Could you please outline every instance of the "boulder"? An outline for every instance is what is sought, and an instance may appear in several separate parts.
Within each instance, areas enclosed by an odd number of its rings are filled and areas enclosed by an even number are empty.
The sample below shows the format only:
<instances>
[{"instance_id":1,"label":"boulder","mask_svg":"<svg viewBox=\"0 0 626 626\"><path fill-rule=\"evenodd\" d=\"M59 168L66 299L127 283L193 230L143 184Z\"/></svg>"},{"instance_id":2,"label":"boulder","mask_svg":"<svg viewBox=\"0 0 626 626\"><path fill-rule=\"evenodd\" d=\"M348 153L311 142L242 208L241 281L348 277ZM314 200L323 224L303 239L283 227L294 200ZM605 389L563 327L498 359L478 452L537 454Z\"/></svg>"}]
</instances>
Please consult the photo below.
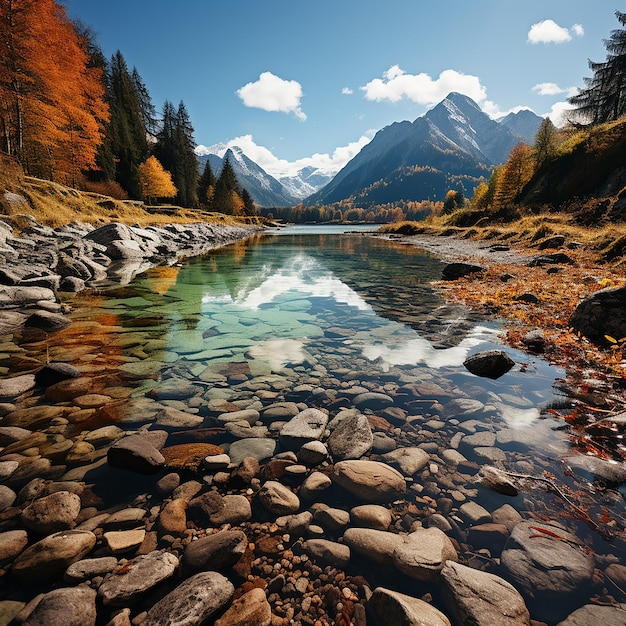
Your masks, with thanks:
<instances>
[{"instance_id":1,"label":"boulder","mask_svg":"<svg viewBox=\"0 0 626 626\"><path fill-rule=\"evenodd\" d=\"M442 280L455 280L473 274L479 273L483 271L482 267L478 265L461 262L453 262L445 266L442 271Z\"/></svg>"},{"instance_id":2,"label":"boulder","mask_svg":"<svg viewBox=\"0 0 626 626\"><path fill-rule=\"evenodd\" d=\"M26 320L24 324L25 327L36 328L49 332L54 332L66 328L72 323L71 319L59 313L55 313L43 310L39 310L31 314Z\"/></svg>"},{"instance_id":3,"label":"boulder","mask_svg":"<svg viewBox=\"0 0 626 626\"><path fill-rule=\"evenodd\" d=\"M395 549L392 556L393 563L398 570L412 578L423 581L436 581L446 562L458 560L457 552L449 538L438 528L433 527L419 529L404 537Z\"/></svg>"},{"instance_id":4,"label":"boulder","mask_svg":"<svg viewBox=\"0 0 626 626\"><path fill-rule=\"evenodd\" d=\"M217 570L234 565L244 553L248 545L247 536L240 530L225 530L201 538L188 544L183 555L183 565L186 570L191 571L207 570L208 569Z\"/></svg>"},{"instance_id":5,"label":"boulder","mask_svg":"<svg viewBox=\"0 0 626 626\"><path fill-rule=\"evenodd\" d=\"M37 604L27 618L22 622L22 626L96 626L96 591L86 586L66 588L56 589L45 594Z\"/></svg>"},{"instance_id":6,"label":"boulder","mask_svg":"<svg viewBox=\"0 0 626 626\"><path fill-rule=\"evenodd\" d=\"M339 461L347 459L357 459L368 453L372 449L373 439L372 431L366 416L360 413L349 416L340 423L332 432L326 443L332 455L334 460Z\"/></svg>"},{"instance_id":7,"label":"boulder","mask_svg":"<svg viewBox=\"0 0 626 626\"><path fill-rule=\"evenodd\" d=\"M568 325L593 341L600 344L606 344L610 342L606 337L610 337L616 340L626 337L626 286L603 289L584 298L578 305L571 316Z\"/></svg>"},{"instance_id":8,"label":"boulder","mask_svg":"<svg viewBox=\"0 0 626 626\"><path fill-rule=\"evenodd\" d=\"M272 614L271 607L267 599L265 591L259 588L253 588L233 602L224 614L216 621L214 626L269 626L272 621Z\"/></svg>"},{"instance_id":9,"label":"boulder","mask_svg":"<svg viewBox=\"0 0 626 626\"><path fill-rule=\"evenodd\" d=\"M37 371L35 375L35 380L38 385L43 387L47 387L68 379L77 378L80 374L80 370L72 365L67 363L59 362L50 362Z\"/></svg>"},{"instance_id":10,"label":"boulder","mask_svg":"<svg viewBox=\"0 0 626 626\"><path fill-rule=\"evenodd\" d=\"M403 536L390 532L366 528L350 528L343 534L343 542L352 550L382 565L393 565L394 562L393 557L395 551L403 542Z\"/></svg>"},{"instance_id":11,"label":"boulder","mask_svg":"<svg viewBox=\"0 0 626 626\"><path fill-rule=\"evenodd\" d=\"M530 615L523 598L512 585L496 575L480 571L455 562L449 561L441 571L441 578L444 590L450 605L460 624L480 624L480 626L530 626Z\"/></svg>"},{"instance_id":12,"label":"boulder","mask_svg":"<svg viewBox=\"0 0 626 626\"><path fill-rule=\"evenodd\" d=\"M425 467L430 462L430 455L423 449L416 447L404 447L393 450L380 456L382 461L397 468L404 476L410 477Z\"/></svg>"},{"instance_id":13,"label":"boulder","mask_svg":"<svg viewBox=\"0 0 626 626\"><path fill-rule=\"evenodd\" d=\"M328 415L318 409L308 408L296 415L284 426L280 432L280 442L286 449L297 450L305 443L309 441L318 440L322 438L328 421Z\"/></svg>"},{"instance_id":14,"label":"boulder","mask_svg":"<svg viewBox=\"0 0 626 626\"><path fill-rule=\"evenodd\" d=\"M110 466L113 467L132 471L143 474L157 474L165 465L165 459L163 455L153 444L152 439L144 433L127 436L118 441L107 451L107 459Z\"/></svg>"},{"instance_id":15,"label":"boulder","mask_svg":"<svg viewBox=\"0 0 626 626\"><path fill-rule=\"evenodd\" d=\"M323 539L310 539L303 543L303 550L314 560L343 569L347 567L350 561L350 548L346 545Z\"/></svg>"},{"instance_id":16,"label":"boulder","mask_svg":"<svg viewBox=\"0 0 626 626\"><path fill-rule=\"evenodd\" d=\"M267 481L261 488L258 493L259 500L264 507L271 512L277 515L285 515L297 512L300 507L300 500L287 486L283 485L277 481Z\"/></svg>"},{"instance_id":17,"label":"boulder","mask_svg":"<svg viewBox=\"0 0 626 626\"><path fill-rule=\"evenodd\" d=\"M22 511L20 518L23 524L30 530L41 535L46 535L73 528L81 508L80 496L66 491L59 491L35 500Z\"/></svg>"},{"instance_id":18,"label":"boulder","mask_svg":"<svg viewBox=\"0 0 626 626\"><path fill-rule=\"evenodd\" d=\"M497 379L509 371L516 363L502 350L487 350L472 355L465 360L463 364L472 374L493 379Z\"/></svg>"},{"instance_id":19,"label":"boulder","mask_svg":"<svg viewBox=\"0 0 626 626\"><path fill-rule=\"evenodd\" d=\"M605 626L623 626L626 620L626 604L622 603L617 605L607 606L603 606L595 604L588 604L583 606L576 610L556 626L589 626L595 624Z\"/></svg>"},{"instance_id":20,"label":"boulder","mask_svg":"<svg viewBox=\"0 0 626 626\"><path fill-rule=\"evenodd\" d=\"M0 308L13 307L22 307L35 304L40 301L46 301L52 302L57 301L54 292L49 288L29 286L12 286L0 285Z\"/></svg>"},{"instance_id":21,"label":"boulder","mask_svg":"<svg viewBox=\"0 0 626 626\"><path fill-rule=\"evenodd\" d=\"M35 375L29 374L24 374L0 380L0 398L2 400L15 398L35 387L36 385Z\"/></svg>"}]
</instances>

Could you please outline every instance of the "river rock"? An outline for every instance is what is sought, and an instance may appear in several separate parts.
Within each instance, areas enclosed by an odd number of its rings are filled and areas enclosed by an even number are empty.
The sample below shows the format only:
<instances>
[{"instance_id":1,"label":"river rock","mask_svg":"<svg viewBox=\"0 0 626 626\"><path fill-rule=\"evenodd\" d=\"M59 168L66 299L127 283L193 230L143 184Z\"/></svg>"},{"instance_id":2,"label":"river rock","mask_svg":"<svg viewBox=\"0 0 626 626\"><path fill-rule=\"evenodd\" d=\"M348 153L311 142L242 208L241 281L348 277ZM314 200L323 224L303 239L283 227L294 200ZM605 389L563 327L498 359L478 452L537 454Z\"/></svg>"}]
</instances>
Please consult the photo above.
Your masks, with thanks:
<instances>
[{"instance_id":1,"label":"river rock","mask_svg":"<svg viewBox=\"0 0 626 626\"><path fill-rule=\"evenodd\" d=\"M340 568L346 568L350 561L350 548L346 545L324 539L310 539L303 543L303 550L314 560Z\"/></svg>"},{"instance_id":2,"label":"river rock","mask_svg":"<svg viewBox=\"0 0 626 626\"><path fill-rule=\"evenodd\" d=\"M0 285L0 308L13 307L21 307L33 304L42 301L54 302L56 300L54 292L48 288L32 286L14 286Z\"/></svg>"},{"instance_id":3,"label":"river rock","mask_svg":"<svg viewBox=\"0 0 626 626\"><path fill-rule=\"evenodd\" d=\"M165 466L165 458L158 449L154 446L151 438L146 433L127 436L117 441L107 452L107 460L110 466L113 467L132 471L143 474L156 474Z\"/></svg>"},{"instance_id":4,"label":"river rock","mask_svg":"<svg viewBox=\"0 0 626 626\"><path fill-rule=\"evenodd\" d=\"M246 422L252 427L260 418L260 412L254 409L244 409L237 411L233 411L220 414L217 419L220 423L227 424L233 422Z\"/></svg>"},{"instance_id":5,"label":"river rock","mask_svg":"<svg viewBox=\"0 0 626 626\"><path fill-rule=\"evenodd\" d=\"M453 262L445 266L442 271L442 279L452 281L473 274L479 273L483 271L482 267L478 265L462 262Z\"/></svg>"},{"instance_id":6,"label":"river rock","mask_svg":"<svg viewBox=\"0 0 626 626\"><path fill-rule=\"evenodd\" d=\"M43 310L39 310L31 314L26 320L24 324L25 327L36 328L49 332L54 332L66 328L72 323L71 319L59 313L55 313Z\"/></svg>"},{"instance_id":7,"label":"river rock","mask_svg":"<svg viewBox=\"0 0 626 626\"><path fill-rule=\"evenodd\" d=\"M258 493L259 500L264 507L271 512L277 515L285 515L297 512L300 507L300 500L287 486L283 485L277 481L266 481Z\"/></svg>"},{"instance_id":8,"label":"river rock","mask_svg":"<svg viewBox=\"0 0 626 626\"><path fill-rule=\"evenodd\" d=\"M183 428L197 428L203 423L204 418L198 415L178 410L171 407L166 407L157 413L155 417L155 426L162 428L170 428L174 429Z\"/></svg>"},{"instance_id":9,"label":"river rock","mask_svg":"<svg viewBox=\"0 0 626 626\"><path fill-rule=\"evenodd\" d=\"M350 528L343 534L343 542L349 546L352 550L382 565L393 565L394 561L393 556L395 551L403 542L403 536L394 533L366 528Z\"/></svg>"},{"instance_id":10,"label":"river rock","mask_svg":"<svg viewBox=\"0 0 626 626\"><path fill-rule=\"evenodd\" d=\"M593 293L582 300L578 305L569 320L569 326L595 342L607 344L606 335L618 340L626 336L626 286L612 288L607 288Z\"/></svg>"},{"instance_id":11,"label":"river rock","mask_svg":"<svg viewBox=\"0 0 626 626\"><path fill-rule=\"evenodd\" d=\"M487 350L472 355L465 360L463 364L471 373L477 376L495 379L499 378L511 369L516 363L502 350Z\"/></svg>"},{"instance_id":12,"label":"river rock","mask_svg":"<svg viewBox=\"0 0 626 626\"><path fill-rule=\"evenodd\" d=\"M450 605L460 624L479 624L483 626L530 626L530 615L523 598L513 586L498 576L471 568L449 560L441 572L441 580Z\"/></svg>"},{"instance_id":13,"label":"river rock","mask_svg":"<svg viewBox=\"0 0 626 626\"><path fill-rule=\"evenodd\" d=\"M186 531L187 527L187 515L186 517L187 502L181 498L171 500L165 504L161 510L157 519L157 529L161 535L181 535Z\"/></svg>"},{"instance_id":14,"label":"river rock","mask_svg":"<svg viewBox=\"0 0 626 626\"><path fill-rule=\"evenodd\" d=\"M18 581L25 584L38 584L53 580L62 575L69 565L81 559L91 551L96 542L96 537L92 532L81 530L70 530L56 533L48 536L31 546L21 553L14 562L12 568L13 574Z\"/></svg>"},{"instance_id":15,"label":"river rock","mask_svg":"<svg viewBox=\"0 0 626 626\"><path fill-rule=\"evenodd\" d=\"M187 571L195 571L211 569L217 570L234 565L244 553L248 545L247 536L240 530L225 530L201 538L188 544L183 555L183 565Z\"/></svg>"},{"instance_id":16,"label":"river rock","mask_svg":"<svg viewBox=\"0 0 626 626\"><path fill-rule=\"evenodd\" d=\"M325 461L328 456L328 450L325 444L318 440L314 440L306 443L301 447L297 454L298 461L307 465L315 466Z\"/></svg>"},{"instance_id":17,"label":"river rock","mask_svg":"<svg viewBox=\"0 0 626 626\"><path fill-rule=\"evenodd\" d=\"M350 513L341 509L329 507L330 508L319 508L314 515L314 519L325 528L331 531L336 532L346 527L350 520Z\"/></svg>"},{"instance_id":18,"label":"river rock","mask_svg":"<svg viewBox=\"0 0 626 626\"><path fill-rule=\"evenodd\" d=\"M321 472L314 471L305 479L301 486L299 494L303 499L310 500L316 500L322 492L331 486L332 482L329 476Z\"/></svg>"},{"instance_id":19,"label":"river rock","mask_svg":"<svg viewBox=\"0 0 626 626\"><path fill-rule=\"evenodd\" d=\"M368 607L372 608L382 623L397 626L450 626L450 621L443 613L425 601L388 589L377 587L368 602Z\"/></svg>"},{"instance_id":20,"label":"river rock","mask_svg":"<svg viewBox=\"0 0 626 626\"><path fill-rule=\"evenodd\" d=\"M514 497L518 495L518 491L517 487L509 476L504 472L496 467L485 465L480 468L477 480L480 484L487 488L500 494Z\"/></svg>"},{"instance_id":21,"label":"river rock","mask_svg":"<svg viewBox=\"0 0 626 626\"><path fill-rule=\"evenodd\" d=\"M450 539L438 528L432 527L419 529L404 537L402 542L398 544L393 553L392 560L396 568L406 575L421 581L434 581L438 579L440 572L447 561L458 561L456 550Z\"/></svg>"},{"instance_id":22,"label":"river rock","mask_svg":"<svg viewBox=\"0 0 626 626\"><path fill-rule=\"evenodd\" d=\"M19 530L10 530L0 533L0 569L11 563L26 547L28 544L28 536L25 530L17 529Z\"/></svg>"},{"instance_id":23,"label":"river rock","mask_svg":"<svg viewBox=\"0 0 626 626\"><path fill-rule=\"evenodd\" d=\"M367 392L356 395L353 400L353 404L357 409L362 410L369 409L375 411L384 409L393 405L393 400L389 395L375 392Z\"/></svg>"},{"instance_id":24,"label":"river rock","mask_svg":"<svg viewBox=\"0 0 626 626\"><path fill-rule=\"evenodd\" d=\"M592 625L613 626L624 626L626 615L626 603L609 606L603 606L595 604L588 604L583 606L576 610L556 626L588 626Z\"/></svg>"},{"instance_id":25,"label":"river rock","mask_svg":"<svg viewBox=\"0 0 626 626\"><path fill-rule=\"evenodd\" d=\"M187 579L166 596L157 602L148 612L144 624L151 626L199 626L205 623L229 602L234 593L234 587L228 579L213 570L208 572L201 572Z\"/></svg>"},{"instance_id":26,"label":"river rock","mask_svg":"<svg viewBox=\"0 0 626 626\"><path fill-rule=\"evenodd\" d=\"M36 500L22 511L20 518L23 524L29 529L41 535L48 535L63 530L73 528L81 508L80 496L66 491L59 491Z\"/></svg>"},{"instance_id":27,"label":"river rock","mask_svg":"<svg viewBox=\"0 0 626 626\"><path fill-rule=\"evenodd\" d=\"M112 554L124 554L136 550L143 542L147 533L144 528L135 528L137 529L104 532L103 538Z\"/></svg>"},{"instance_id":28,"label":"river rock","mask_svg":"<svg viewBox=\"0 0 626 626\"><path fill-rule=\"evenodd\" d=\"M117 558L112 557L103 557L79 560L68 567L64 575L64 581L71 584L78 584L96 577L103 576L111 572L116 568L118 563Z\"/></svg>"},{"instance_id":29,"label":"river rock","mask_svg":"<svg viewBox=\"0 0 626 626\"><path fill-rule=\"evenodd\" d=\"M230 447L228 452L232 463L238 466L245 457L253 457L260 461L265 460L273 456L276 450L277 443L274 439L248 438L233 442Z\"/></svg>"},{"instance_id":30,"label":"river rock","mask_svg":"<svg viewBox=\"0 0 626 626\"><path fill-rule=\"evenodd\" d=\"M116 606L129 606L137 602L142 596L173 575L176 571L180 561L174 554L163 551L155 551L146 555L135 558L118 571L108 576L98 589L98 596L105 605Z\"/></svg>"},{"instance_id":31,"label":"river rock","mask_svg":"<svg viewBox=\"0 0 626 626\"><path fill-rule=\"evenodd\" d=\"M514 527L501 556L502 566L507 575L524 596L536 618L546 621L553 621L560 616L569 594L581 594L583 590L591 584L595 561L592 554L587 553L578 538L559 526L539 522L525 521Z\"/></svg>"},{"instance_id":32,"label":"river rock","mask_svg":"<svg viewBox=\"0 0 626 626\"><path fill-rule=\"evenodd\" d=\"M390 502L403 496L406 491L406 484L403 476L395 469L384 463L366 460L346 460L335 464L332 476L332 480L358 498L371 502Z\"/></svg>"},{"instance_id":33,"label":"river rock","mask_svg":"<svg viewBox=\"0 0 626 626\"><path fill-rule=\"evenodd\" d=\"M410 477L425 467L430 462L430 455L423 449L416 447L407 447L405 448L398 448L390 452L381 455L381 460L397 468L405 476Z\"/></svg>"},{"instance_id":34,"label":"river rock","mask_svg":"<svg viewBox=\"0 0 626 626\"><path fill-rule=\"evenodd\" d=\"M22 626L96 626L96 591L85 586L56 589L44 595L26 619L22 622Z\"/></svg>"},{"instance_id":35,"label":"river rock","mask_svg":"<svg viewBox=\"0 0 626 626\"><path fill-rule=\"evenodd\" d=\"M309 408L302 411L295 416L281 429L279 438L281 445L288 449L297 450L306 442L321 439L324 433L328 420L328 415L317 409Z\"/></svg>"},{"instance_id":36,"label":"river rock","mask_svg":"<svg viewBox=\"0 0 626 626\"><path fill-rule=\"evenodd\" d=\"M34 388L36 385L35 375L31 374L24 374L0 380L0 399L5 399L16 398L26 392Z\"/></svg>"},{"instance_id":37,"label":"river rock","mask_svg":"<svg viewBox=\"0 0 626 626\"><path fill-rule=\"evenodd\" d=\"M373 443L373 435L367 417L360 413L353 414L355 415L350 415L339 424L332 432L326 443L335 461L339 461L349 459L357 459L365 455L371 450Z\"/></svg>"},{"instance_id":38,"label":"river rock","mask_svg":"<svg viewBox=\"0 0 626 626\"><path fill-rule=\"evenodd\" d=\"M356 526L384 531L388 529L392 520L391 512L386 508L381 505L362 505L354 507L350 510L350 515L352 523Z\"/></svg>"},{"instance_id":39,"label":"river rock","mask_svg":"<svg viewBox=\"0 0 626 626\"><path fill-rule=\"evenodd\" d=\"M269 626L272 621L272 614L271 607L267 599L265 591L259 588L253 588L232 603L225 613L215 622L214 626Z\"/></svg>"},{"instance_id":40,"label":"river rock","mask_svg":"<svg viewBox=\"0 0 626 626\"><path fill-rule=\"evenodd\" d=\"M1 513L11 507L14 503L17 497L17 495L12 489L5 485L0 485L0 513ZM7 461L6 464L13 463ZM17 468L17 462L15 466Z\"/></svg>"}]
</instances>

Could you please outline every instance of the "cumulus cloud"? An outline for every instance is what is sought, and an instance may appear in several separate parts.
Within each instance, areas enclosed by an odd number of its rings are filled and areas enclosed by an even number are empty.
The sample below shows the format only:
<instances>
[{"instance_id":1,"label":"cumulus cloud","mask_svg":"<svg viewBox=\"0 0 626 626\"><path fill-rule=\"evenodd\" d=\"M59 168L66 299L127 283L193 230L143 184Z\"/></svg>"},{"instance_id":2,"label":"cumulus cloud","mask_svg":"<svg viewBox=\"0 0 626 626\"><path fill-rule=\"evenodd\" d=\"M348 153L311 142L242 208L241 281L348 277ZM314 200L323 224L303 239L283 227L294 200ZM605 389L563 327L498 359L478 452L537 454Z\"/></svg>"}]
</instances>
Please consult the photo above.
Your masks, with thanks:
<instances>
[{"instance_id":1,"label":"cumulus cloud","mask_svg":"<svg viewBox=\"0 0 626 626\"><path fill-rule=\"evenodd\" d=\"M426 73L414 74L408 74L397 65L395 65L385 71L382 78L375 78L360 88L365 94L366 99L374 101L384 101L397 102L404 98L425 106L437 104L451 92L455 91L468 96L477 102L483 102L486 98L486 89L480 82L478 77L461 73L451 69L445 70L435 79Z\"/></svg>"},{"instance_id":2,"label":"cumulus cloud","mask_svg":"<svg viewBox=\"0 0 626 626\"><path fill-rule=\"evenodd\" d=\"M308 118L301 108L301 100L303 93L301 84L294 80L285 80L268 71L261 73L257 81L248 83L235 92L241 99L245 106L253 108L258 108L266 111L275 112L293 113L299 119L304 121Z\"/></svg>"},{"instance_id":3,"label":"cumulus cloud","mask_svg":"<svg viewBox=\"0 0 626 626\"><path fill-rule=\"evenodd\" d=\"M341 93L345 95L351 95L353 94L353 90L352 89L348 87L344 87Z\"/></svg>"},{"instance_id":4,"label":"cumulus cloud","mask_svg":"<svg viewBox=\"0 0 626 626\"><path fill-rule=\"evenodd\" d=\"M551 120L557 127L561 127L566 125L568 121L567 116L569 112L575 108L566 101L562 101L553 104L549 113L548 112L548 116Z\"/></svg>"},{"instance_id":5,"label":"cumulus cloud","mask_svg":"<svg viewBox=\"0 0 626 626\"><path fill-rule=\"evenodd\" d=\"M366 144L370 142L375 132L371 130L356 141L336 148L332 154L324 153L316 153L309 157L305 157L294 161L289 161L276 157L270 149L256 144L251 134L244 135L230 140L221 146L223 150L237 146L251 159L264 169L267 173L277 178L296 175L303 167L311 166L332 174L337 172L363 148ZM207 154L211 150L203 146L197 146L196 151L198 155Z\"/></svg>"},{"instance_id":6,"label":"cumulus cloud","mask_svg":"<svg viewBox=\"0 0 626 626\"><path fill-rule=\"evenodd\" d=\"M567 94L569 97L577 93L577 88L573 87L561 88L558 84L551 82L545 82L543 83L539 83L532 87L532 90L542 96L551 96L563 94Z\"/></svg>"},{"instance_id":7,"label":"cumulus cloud","mask_svg":"<svg viewBox=\"0 0 626 626\"><path fill-rule=\"evenodd\" d=\"M578 24L574 24L570 30L559 25L554 21L550 19L546 19L532 25L528 33L528 42L532 44L547 43L564 43L572 40L572 33L578 37L584 36L584 29L582 25Z\"/></svg>"}]
</instances>

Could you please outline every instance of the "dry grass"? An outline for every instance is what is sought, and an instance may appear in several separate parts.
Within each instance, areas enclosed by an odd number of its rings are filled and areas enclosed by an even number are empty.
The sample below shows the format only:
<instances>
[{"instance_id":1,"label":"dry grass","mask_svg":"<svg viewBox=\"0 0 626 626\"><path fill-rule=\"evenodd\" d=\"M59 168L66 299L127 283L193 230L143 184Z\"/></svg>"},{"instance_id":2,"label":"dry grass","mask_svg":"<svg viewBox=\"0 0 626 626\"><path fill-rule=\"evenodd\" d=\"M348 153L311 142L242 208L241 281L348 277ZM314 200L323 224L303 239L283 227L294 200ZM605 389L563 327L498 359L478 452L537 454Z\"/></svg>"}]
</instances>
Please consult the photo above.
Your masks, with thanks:
<instances>
[{"instance_id":1,"label":"dry grass","mask_svg":"<svg viewBox=\"0 0 626 626\"><path fill-rule=\"evenodd\" d=\"M32 216L39 224L55 227L74 222L84 222L97 226L115 221L143 226L179 223L209 222L230 225L246 223L261 223L260 218L240 218L214 212L209 212L198 209L187 209L175 206L147 206L140 202L114 199L108 196L90 192L83 192L50 181L24 176L17 165L9 159L0 154L0 219L10 222L18 231L30 223L28 216Z\"/></svg>"}]
</instances>

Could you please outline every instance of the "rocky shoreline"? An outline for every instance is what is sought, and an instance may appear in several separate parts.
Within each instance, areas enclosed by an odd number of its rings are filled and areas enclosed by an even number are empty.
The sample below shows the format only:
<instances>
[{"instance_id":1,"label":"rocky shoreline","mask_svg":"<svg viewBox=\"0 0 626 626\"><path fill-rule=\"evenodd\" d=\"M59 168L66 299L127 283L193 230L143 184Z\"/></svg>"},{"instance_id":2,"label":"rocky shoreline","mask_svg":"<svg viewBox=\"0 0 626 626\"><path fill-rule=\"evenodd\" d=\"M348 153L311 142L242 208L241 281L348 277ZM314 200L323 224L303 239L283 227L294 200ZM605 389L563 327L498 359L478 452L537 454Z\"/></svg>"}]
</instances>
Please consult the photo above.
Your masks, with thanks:
<instances>
[{"instance_id":1,"label":"rocky shoreline","mask_svg":"<svg viewBox=\"0 0 626 626\"><path fill-rule=\"evenodd\" d=\"M566 515L548 520L525 475L534 468L524 446L546 436L540 425L523 429L503 428L494 393L486 403L435 376L401 371L402 385L383 375L376 382L364 374L367 363L338 364L330 342L327 359L282 374L251 370L247 363L227 362L201 370L151 359L129 332L119 339L133 357L100 367L96 346L84 345L85 333L96 333L96 323L76 322L67 329L51 298L38 297L38 316L15 336L3 330L0 353L16 374L0 383L0 624L63 626L249 625L436 626L473 624L574 626L583 623L624 624L626 567L613 553L625 548L623 519L612 520L613 545L596 541L590 550L587 528ZM126 229L112 224L101 232L114 235L108 243L84 244L99 256L81 255L105 268L100 255L124 248L127 254L138 246L137 265L160 258L161 249L122 236ZM77 335L43 367L32 357L54 332L72 332ZM23 285L30 277L15 274L12 289L54 290L56 283ZM190 337L184 353L189 364L204 346ZM476 503L478 493L493 494L490 507ZM517 474L492 467L505 459ZM77 353L86 358L78 368L69 363ZM59 285L66 278L48 268L39 277L58 275ZM6 247L20 247L8 236ZM330 336L338 331L331 326L323 331Z\"/></svg>"}]
</instances>

